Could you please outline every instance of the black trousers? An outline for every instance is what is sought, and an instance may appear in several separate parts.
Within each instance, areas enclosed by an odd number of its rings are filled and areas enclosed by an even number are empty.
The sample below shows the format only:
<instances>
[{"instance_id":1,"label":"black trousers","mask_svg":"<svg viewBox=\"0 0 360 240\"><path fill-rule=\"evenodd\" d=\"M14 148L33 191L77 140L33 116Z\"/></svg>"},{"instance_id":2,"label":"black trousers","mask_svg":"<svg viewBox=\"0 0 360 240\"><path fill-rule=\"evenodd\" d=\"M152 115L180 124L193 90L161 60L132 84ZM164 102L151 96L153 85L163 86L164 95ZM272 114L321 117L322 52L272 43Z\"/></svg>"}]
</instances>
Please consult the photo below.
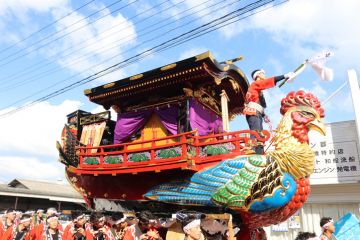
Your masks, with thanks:
<instances>
[{"instance_id":1,"label":"black trousers","mask_svg":"<svg viewBox=\"0 0 360 240\"><path fill-rule=\"evenodd\" d=\"M257 115L246 115L246 119L250 130L261 131L263 130L263 117L259 114L255 114ZM263 154L264 152L264 147L262 146L256 146L255 148L254 146L254 151L258 154ZM251 138L255 139L256 137L253 135L251 135Z\"/></svg>"}]
</instances>

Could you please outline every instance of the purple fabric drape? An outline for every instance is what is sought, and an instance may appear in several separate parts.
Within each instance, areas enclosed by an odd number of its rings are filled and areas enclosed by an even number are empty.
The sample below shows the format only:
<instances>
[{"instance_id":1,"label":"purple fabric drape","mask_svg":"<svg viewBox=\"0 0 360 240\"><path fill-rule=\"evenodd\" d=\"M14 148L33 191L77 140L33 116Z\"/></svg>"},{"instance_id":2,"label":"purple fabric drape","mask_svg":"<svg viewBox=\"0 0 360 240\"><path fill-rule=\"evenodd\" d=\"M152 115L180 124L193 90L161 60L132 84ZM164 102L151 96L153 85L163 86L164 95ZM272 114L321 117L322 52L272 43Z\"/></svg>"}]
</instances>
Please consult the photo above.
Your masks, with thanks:
<instances>
[{"instance_id":1,"label":"purple fabric drape","mask_svg":"<svg viewBox=\"0 0 360 240\"><path fill-rule=\"evenodd\" d=\"M190 99L189 104L189 111L190 125L193 130L197 129L200 136L208 135L212 133L216 133L223 132L222 123L222 121L220 117L210 110L207 109L199 103L194 99Z\"/></svg>"},{"instance_id":2,"label":"purple fabric drape","mask_svg":"<svg viewBox=\"0 0 360 240\"><path fill-rule=\"evenodd\" d=\"M177 120L178 116L179 108L178 106L171 106L167 108L156 109L155 112L159 117L162 123L169 132L174 135L178 133L178 127Z\"/></svg>"},{"instance_id":3,"label":"purple fabric drape","mask_svg":"<svg viewBox=\"0 0 360 240\"><path fill-rule=\"evenodd\" d=\"M179 106L171 106L166 108L147 110L136 112L130 112L118 114L117 121L115 126L114 135L114 144L122 143L144 126L153 112L155 112L159 117L162 123L169 132L174 135L177 134L178 130L177 122L178 112Z\"/></svg>"},{"instance_id":4,"label":"purple fabric drape","mask_svg":"<svg viewBox=\"0 0 360 240\"><path fill-rule=\"evenodd\" d=\"M122 143L126 140L133 134L145 125L152 112L152 110L146 110L144 111L134 112L130 112L118 114L114 132L114 144L117 144Z\"/></svg>"}]
</instances>

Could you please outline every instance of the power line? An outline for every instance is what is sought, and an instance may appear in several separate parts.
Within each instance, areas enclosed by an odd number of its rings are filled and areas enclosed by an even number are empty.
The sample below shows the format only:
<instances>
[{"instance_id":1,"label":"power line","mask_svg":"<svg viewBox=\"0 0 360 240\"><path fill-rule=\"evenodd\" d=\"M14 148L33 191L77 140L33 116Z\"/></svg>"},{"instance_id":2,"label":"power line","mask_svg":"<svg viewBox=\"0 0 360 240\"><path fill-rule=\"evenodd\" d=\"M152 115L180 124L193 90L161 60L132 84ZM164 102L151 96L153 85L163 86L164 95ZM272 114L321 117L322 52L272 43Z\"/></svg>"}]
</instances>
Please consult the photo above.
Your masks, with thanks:
<instances>
[{"instance_id":1,"label":"power line","mask_svg":"<svg viewBox=\"0 0 360 240\"><path fill-rule=\"evenodd\" d=\"M135 61L139 61L141 57L145 57L155 52L159 52L167 49L165 48L171 46L167 43L172 42L172 45L176 40L180 39L189 34L197 31L202 28L209 26L215 22L223 23L227 21L231 20L241 15L238 14L245 14L255 9L259 8L268 4L274 0L265 1L265 3L261 3L264 2L260 0L256 2L251 4L250 4L245 7L236 10L212 21L202 25L178 36L162 43L156 46L136 55L118 63L113 65L86 78L80 80L56 91L49 94L19 108L0 115L2 117L10 115L27 108L33 105L47 100L77 87L81 85L85 84L110 73L109 70L118 69L122 68L121 64L125 65L127 63L132 63ZM189 41L184 38L182 43ZM213 27L216 27L220 23L216 23ZM242 18L235 20L233 22L239 21ZM221 19L226 19L222 22ZM234 14L236 16L230 16Z\"/></svg>"},{"instance_id":2,"label":"power line","mask_svg":"<svg viewBox=\"0 0 360 240\"><path fill-rule=\"evenodd\" d=\"M131 64L135 60L140 57L144 57L155 52L156 52L156 48L166 46L167 43L173 41L198 30L199 29L211 24L219 20L220 19L228 17L232 15L237 12L242 11L248 7L262 2L261 0L254 3L225 15L210 22L201 26L191 30L176 37L162 43L154 47L140 53L121 62L111 66L84 79L78 81L47 95L21 107L15 110L9 112L9 114L13 113L40 102L44 101L61 94L79 86L111 73L109 70L116 69L120 69L120 65L131 61ZM274 1L272 0L265 3L264 5L268 3ZM247 11L251 11L251 9ZM259 7L263 5L258 6Z\"/></svg>"},{"instance_id":3,"label":"power line","mask_svg":"<svg viewBox=\"0 0 360 240\"><path fill-rule=\"evenodd\" d=\"M24 69L28 71L23 71L17 72L15 75L13 74L3 78L10 82L11 83L1 88L1 90L13 89L15 88L23 85L23 83L28 83L32 81L28 79L14 84L12 81L20 77L25 73L25 74L30 72L31 73L30 69L42 64L45 60L41 62L34 65L28 69ZM137 14L130 18L126 20L129 21L146 13L151 10L155 10L158 7L169 1L170 0L166 0L142 12ZM68 53L68 54L62 56L62 57L66 57L74 54L77 51L69 51L67 50L72 50L73 47L70 47L66 49L61 51L61 53L57 53L51 56L48 57L51 58L56 58L58 57L65 52L68 51ZM165 9L163 9L156 13L149 17L156 16L156 15L166 10L179 4L184 2L186 0L182 0L182 1L172 6ZM103 33L113 29L113 28L117 28L120 26L124 23L126 23L126 21L123 22L123 23L114 27L112 27L103 32ZM142 22L149 18L148 16L147 18L143 19L140 20L134 23L135 24ZM49 62L46 64L41 66L40 69L47 66L51 64L53 62ZM127 27L123 28L121 28L117 31L115 32L121 32L121 31L126 29ZM88 42L88 40L92 40L92 38L88 38L84 43ZM87 46L91 46L97 44L96 42L94 43ZM102 37L98 40L102 40L106 38ZM129 35L132 36L136 36L136 34L132 34L134 35ZM100 48L95 50L99 50L103 48L104 47ZM58 69L56 66L54 69ZM34 68L36 69L34 70L38 69L40 68ZM126 42L130 42L131 38L129 41ZM48 73L48 70L47 72L44 73Z\"/></svg>"},{"instance_id":4,"label":"power line","mask_svg":"<svg viewBox=\"0 0 360 240\"><path fill-rule=\"evenodd\" d=\"M150 42L158 38L160 38L175 30L177 30L183 27L192 23L193 23L193 19L187 22L187 23L180 26L177 26L163 33L161 33L155 37L146 40L135 46L120 53L118 54L123 54L130 51L135 49L143 45L148 42ZM21 99L15 102L8 106L6 106L6 108L10 107L20 102L28 99L35 95L36 95L48 89L66 81L73 78L74 77L81 74L82 73L78 73L60 82L54 84L29 96ZM215 11L219 10L225 7L228 7L242 0L238 0L231 2L228 4L213 10ZM187 15L182 18L184 18L193 15L202 11L203 10L207 9L208 8L204 8L200 10ZM113 59L114 58L118 56L114 56L100 63L101 64ZM218 5L219 3L223 3L225 1L222 1L211 5L210 7ZM207 13L209 14L202 15L199 19L208 15L212 15L212 12ZM90 70L94 68L100 64L92 66L86 70ZM152 31L154 30L150 30L148 31ZM157 28L161 28L161 25L160 27Z\"/></svg>"},{"instance_id":5,"label":"power line","mask_svg":"<svg viewBox=\"0 0 360 240\"><path fill-rule=\"evenodd\" d=\"M81 29L93 23L110 15L116 12L121 10L126 7L127 7L136 2L140 0L135 0L119 8L104 15L92 22L91 21L88 23L71 31L52 40L46 43L35 48L31 48L31 50L4 63L0 64L0 67L2 67L17 60L30 54L54 42L63 38L68 35ZM49 35L36 43L37 44L42 42L65 30L66 30L78 23L83 21L93 15L94 15L99 12L123 0L119 0L111 4L92 14L91 14L85 18L82 19L58 31L54 34ZM3 59L0 60L0 62L2 62L15 55L22 52L27 49L29 49L30 48L26 48L24 49L18 50L18 51L7 56Z\"/></svg>"},{"instance_id":6,"label":"power line","mask_svg":"<svg viewBox=\"0 0 360 240\"><path fill-rule=\"evenodd\" d=\"M225 2L228 0L223 0L204 8L186 15L178 19L174 20L170 22L166 22L166 19L161 21L156 22L156 23L146 27L140 29L138 33L144 32L142 30L148 30L144 33L139 35L138 37L141 37L163 28L164 26L168 26L179 21L188 17L196 14L220 4ZM61 69L54 67L55 71L49 70L24 81L21 82L14 85L12 83L2 88L2 91L6 90L10 88L13 89L19 86L22 86L28 83L32 82L33 79L46 76L50 73L59 72ZM185 24L173 28L168 31L157 36L153 38L147 40L125 51L121 52L117 54L123 54L131 51L143 45L148 42L150 42L167 34L175 30L182 28L187 25L193 23L193 19ZM187 9L174 16L176 16L193 9L210 1L207 1ZM241 0L237 0L213 10L216 11L222 9L220 8L228 7ZM76 59L69 64L74 64L78 63L89 54ZM119 46L114 46L109 48L102 47L96 50L104 49L106 51L110 50ZM155 29L151 28L163 22L166 24L161 25ZM125 38L134 36L137 34L132 34L125 36ZM70 53L62 57L69 56L75 52L68 52ZM202 16L203 17L212 14L211 12ZM113 57L102 62L103 63L110 60L114 58ZM28 99L28 97L20 100L15 103L15 104L20 101ZM10 83L14 78L7 79ZM92 67L86 70L92 69L97 66L90 66ZM130 42L131 38L127 41L122 43ZM156 13L150 17L157 15ZM51 64L50 62L44 66ZM163 9L161 12L168 9ZM81 73L74 75L80 75ZM183 2L182 0L179 4Z\"/></svg>"},{"instance_id":7,"label":"power line","mask_svg":"<svg viewBox=\"0 0 360 240\"><path fill-rule=\"evenodd\" d=\"M91 3L95 1L96 0L90 0L90 1L79 7L67 14L57 19L49 24L46 25L42 27L38 30L32 33L26 37L20 40L4 49L0 50L0 54L7 51L8 50L29 39L39 33L43 31L51 26L52 26L61 20L62 20L67 17L71 15L75 12L80 10L81 9L85 7Z\"/></svg>"}]
</instances>

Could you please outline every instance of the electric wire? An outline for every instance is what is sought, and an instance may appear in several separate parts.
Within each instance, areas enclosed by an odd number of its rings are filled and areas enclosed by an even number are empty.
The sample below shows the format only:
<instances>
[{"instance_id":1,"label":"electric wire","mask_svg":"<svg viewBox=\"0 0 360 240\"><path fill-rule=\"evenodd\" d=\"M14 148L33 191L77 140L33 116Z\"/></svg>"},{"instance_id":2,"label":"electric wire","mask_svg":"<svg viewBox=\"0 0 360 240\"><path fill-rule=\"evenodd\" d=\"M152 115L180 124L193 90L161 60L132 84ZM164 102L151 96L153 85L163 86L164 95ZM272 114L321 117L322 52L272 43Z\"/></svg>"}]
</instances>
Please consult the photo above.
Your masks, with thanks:
<instances>
[{"instance_id":1,"label":"electric wire","mask_svg":"<svg viewBox=\"0 0 360 240\"><path fill-rule=\"evenodd\" d=\"M139 38L154 32L155 31L171 24L175 23L180 20L196 14L213 7L221 3L227 2L225 0L211 5L208 7L203 8L197 11L193 12L178 19L170 22L166 22L166 19L158 22L152 25L139 30L139 33L144 30L148 30L146 32L138 36ZM147 43L164 36L175 30L182 28L194 22L191 20L184 24L173 28L152 38L142 42L134 47L128 49L117 54L124 54L133 50ZM11 84L0 89L5 90L13 89L17 87L22 86L33 81L34 78L39 79L41 77L47 77L49 73L54 73L62 70L55 66L55 71L49 70L33 77L33 78L27 79L15 85ZM220 8L228 7L242 0L236 0L226 5L225 5L213 10L215 11L222 9ZM90 53L77 59L68 64L75 64L79 63L82 58L93 53ZM166 23L154 29L150 28L155 26L164 21ZM201 5L199 4L182 12L186 12ZM101 64L106 62L116 57L109 58L102 62ZM114 46L106 49L106 51L110 50L119 46ZM27 96L26 98L18 100L16 103L29 98ZM204 16L211 15L211 11L210 13L204 15L198 18L199 19ZM87 71L96 67L96 65L85 70ZM70 79L77 75L82 75L79 72L78 74L71 76ZM51 84L50 88L59 84L56 83L52 85ZM135 35L129 35L124 37L131 37ZM64 57L69 55L73 53L71 51L69 54L64 56ZM212 0L208 0L202 4L203 4ZM62 83L68 79L59 82ZM104 49L104 47L101 48L96 50ZM35 94L41 93L40 91ZM47 90L48 88L44 89Z\"/></svg>"},{"instance_id":2,"label":"electric wire","mask_svg":"<svg viewBox=\"0 0 360 240\"><path fill-rule=\"evenodd\" d=\"M41 64L47 60L42 60L44 61L39 62L28 68L23 71L17 71L17 73L4 77L10 84L0 87L0 91L13 90L20 86L32 82L33 79L38 79L43 76L47 76L48 75L43 75L53 72L50 70L45 71L47 72L43 72L39 75L34 76L30 79L28 78L19 82L14 83L12 82L25 74L33 72L34 70L38 70L43 68L53 63L54 62L48 62L45 64ZM52 58L56 59L60 57L64 58L72 55L78 51L73 51L73 47L69 47L55 54L48 57L48 58ZM160 10L150 16L140 20L133 23L134 25L149 19L149 18L153 17L162 12L168 10L173 7L186 1L182 0L174 5ZM169 1L170 0L166 0L161 3L154 6L126 20L129 21L146 13L149 11L154 10L158 7ZM89 53L74 60L70 63L68 64L75 64L80 61L74 61L84 58L85 60L88 55L93 55L93 53ZM122 42L121 44L127 43L131 41L133 37L137 36L137 33L125 36L126 38L130 37L129 41ZM107 49L104 47L97 48L94 50L98 51L103 49L107 51L122 45L117 45ZM121 24L110 28L104 31L103 33L114 29L114 28L118 28ZM111 34L120 32L127 29L127 27L121 28ZM105 35L106 37L102 34L101 38L98 39L98 41L106 39L110 35ZM97 44L97 42L93 42L92 44L88 44L87 47L89 47ZM94 38L89 38L82 43L84 44L86 43ZM149 27L139 30L138 33L149 28ZM154 26L164 21L161 21L151 25ZM55 70L60 71L59 67L54 67ZM39 65L41 66L38 68L33 68ZM148 33L152 33L149 30Z\"/></svg>"},{"instance_id":3,"label":"electric wire","mask_svg":"<svg viewBox=\"0 0 360 240\"><path fill-rule=\"evenodd\" d=\"M52 40L34 48L32 48L28 51L21 55L17 56L14 58L4 63L0 64L0 66L1 67L2 67L19 59L23 57L27 56L36 51L46 46L71 34L87 26L104 18L133 4L140 0L135 0L131 2L126 4L126 5L116 9L108 13L93 21L90 21L84 25L77 28L64 34ZM44 38L37 43L40 43L52 37L58 33L68 29L70 27L66 27L60 31L58 31L54 34L52 34ZM4 58L4 59L0 60L0 63L3 61L8 59L8 58L13 56L24 51L24 49L21 49L16 52L9 55ZM71 24L71 26L83 21L89 17L86 17L76 22ZM102 9L102 10L107 9L108 6ZM115 3L122 1L123 0L119 0ZM25 50L28 49L27 47ZM91 14L92 15L96 13Z\"/></svg>"},{"instance_id":4,"label":"electric wire","mask_svg":"<svg viewBox=\"0 0 360 240\"><path fill-rule=\"evenodd\" d=\"M18 45L18 44L23 42L29 39L37 34L54 25L60 21L76 12L94 2L96 0L90 0L90 1L79 7L75 9L69 13L63 16L48 24L42 27L38 30L30 34L24 38L9 46L1 50L0 49L0 54L1 54Z\"/></svg>"},{"instance_id":5,"label":"electric wire","mask_svg":"<svg viewBox=\"0 0 360 240\"><path fill-rule=\"evenodd\" d=\"M45 101L77 87L92 81L102 76L109 74L110 71L116 68L119 69L123 65L127 63L131 63L137 60L141 57L145 57L158 51L164 50L172 44L176 42L175 40L181 39L185 36L191 33L196 32L200 29L210 25L222 19L227 19L219 22L223 23L230 20L240 15L230 16L236 13L240 13L244 14L252 10L260 7L273 1L273 0L267 2L263 5L255 6L262 2L261 0L251 4L247 5L247 6L234 11L221 17L216 19L209 22L171 39L146 50L136 55L118 63L106 68L105 69L69 85L49 94L45 96L35 100L18 108L5 113L0 116L1 117L13 114L19 111L29 107L40 102ZM254 6L254 7L247 10L246 12L241 12L245 10L250 6ZM183 39L182 43L187 42L186 39ZM233 23L240 20L241 18L233 21ZM216 27L219 23L217 23L212 27ZM208 30L208 28L204 28Z\"/></svg>"}]
</instances>

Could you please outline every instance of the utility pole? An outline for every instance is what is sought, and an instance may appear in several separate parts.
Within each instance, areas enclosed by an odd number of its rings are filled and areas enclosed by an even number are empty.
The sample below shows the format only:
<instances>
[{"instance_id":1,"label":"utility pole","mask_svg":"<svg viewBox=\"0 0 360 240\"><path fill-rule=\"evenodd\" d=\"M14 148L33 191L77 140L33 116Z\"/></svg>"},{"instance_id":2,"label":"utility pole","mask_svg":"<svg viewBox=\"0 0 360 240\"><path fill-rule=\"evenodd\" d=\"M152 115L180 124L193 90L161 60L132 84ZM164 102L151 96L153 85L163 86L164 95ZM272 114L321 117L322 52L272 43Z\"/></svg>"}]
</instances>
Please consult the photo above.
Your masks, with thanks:
<instances>
[{"instance_id":1,"label":"utility pole","mask_svg":"<svg viewBox=\"0 0 360 240\"><path fill-rule=\"evenodd\" d=\"M358 145L360 145L360 89L359 84L356 73L354 69L350 69L349 71L348 69L348 77L349 85L351 93L352 100L355 114L355 122L356 124Z\"/></svg>"}]
</instances>

